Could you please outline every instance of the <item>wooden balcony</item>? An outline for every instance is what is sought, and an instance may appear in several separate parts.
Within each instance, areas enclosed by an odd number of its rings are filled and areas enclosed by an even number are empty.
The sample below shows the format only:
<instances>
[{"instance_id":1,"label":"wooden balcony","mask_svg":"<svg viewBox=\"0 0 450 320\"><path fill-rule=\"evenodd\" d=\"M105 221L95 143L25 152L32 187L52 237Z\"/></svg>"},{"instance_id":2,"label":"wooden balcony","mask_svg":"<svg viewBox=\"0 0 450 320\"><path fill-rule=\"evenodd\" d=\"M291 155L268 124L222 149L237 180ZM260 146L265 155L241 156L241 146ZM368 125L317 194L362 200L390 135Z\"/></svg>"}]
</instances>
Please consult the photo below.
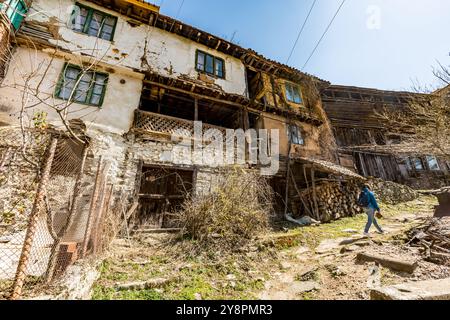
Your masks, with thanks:
<instances>
[{"instance_id":1,"label":"wooden balcony","mask_svg":"<svg viewBox=\"0 0 450 320\"><path fill-rule=\"evenodd\" d=\"M194 121L187 120L164 115L138 110L136 109L132 131L136 133L147 135L160 135L171 137L171 136L186 137L194 137ZM221 132L225 138L227 128L202 123L202 133L205 134L205 132L211 129L215 129Z\"/></svg>"}]
</instances>

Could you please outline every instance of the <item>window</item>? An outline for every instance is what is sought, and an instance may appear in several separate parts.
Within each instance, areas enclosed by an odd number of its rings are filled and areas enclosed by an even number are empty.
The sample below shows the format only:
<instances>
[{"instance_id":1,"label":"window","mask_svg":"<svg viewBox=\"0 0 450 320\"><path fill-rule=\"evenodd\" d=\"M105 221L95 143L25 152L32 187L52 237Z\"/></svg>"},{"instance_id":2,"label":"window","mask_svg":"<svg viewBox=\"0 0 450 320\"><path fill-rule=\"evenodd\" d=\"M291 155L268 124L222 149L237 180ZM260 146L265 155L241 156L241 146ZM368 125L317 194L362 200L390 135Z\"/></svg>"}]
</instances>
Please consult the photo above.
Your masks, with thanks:
<instances>
[{"instance_id":1,"label":"window","mask_svg":"<svg viewBox=\"0 0 450 320\"><path fill-rule=\"evenodd\" d=\"M422 160L419 158L411 158L411 162L412 166L415 170L420 171L424 170L424 166Z\"/></svg>"},{"instance_id":2,"label":"window","mask_svg":"<svg viewBox=\"0 0 450 320\"><path fill-rule=\"evenodd\" d=\"M305 143L303 136L302 131L298 126L293 125L289 125L288 128L288 134L289 140L292 144L299 145L304 145Z\"/></svg>"},{"instance_id":3,"label":"window","mask_svg":"<svg viewBox=\"0 0 450 320\"><path fill-rule=\"evenodd\" d=\"M412 171L413 167L412 169L412 164L410 158L406 158L405 157L404 162L406 165L408 171Z\"/></svg>"},{"instance_id":4,"label":"window","mask_svg":"<svg viewBox=\"0 0 450 320\"><path fill-rule=\"evenodd\" d=\"M74 17L72 23L72 29L76 31L80 32L103 39L110 41L113 40L115 28L117 23L117 18L91 8L85 7L77 4L73 12L72 16Z\"/></svg>"},{"instance_id":5,"label":"window","mask_svg":"<svg viewBox=\"0 0 450 320\"><path fill-rule=\"evenodd\" d=\"M197 51L196 62L196 69L199 71L204 72L210 75L216 76L220 78L225 78L225 67L224 60L213 56L201 51Z\"/></svg>"},{"instance_id":6,"label":"window","mask_svg":"<svg viewBox=\"0 0 450 320\"><path fill-rule=\"evenodd\" d=\"M286 94L286 99L290 102L292 102L298 104L302 104L303 102L301 95L301 91L299 86L291 83L287 83L285 84Z\"/></svg>"},{"instance_id":7,"label":"window","mask_svg":"<svg viewBox=\"0 0 450 320\"><path fill-rule=\"evenodd\" d=\"M28 8L23 0L7 0L3 2L5 3L0 3L0 9L5 12L15 30L18 30L21 24L24 19L27 12L28 12Z\"/></svg>"},{"instance_id":8,"label":"window","mask_svg":"<svg viewBox=\"0 0 450 320\"><path fill-rule=\"evenodd\" d=\"M440 171L440 167L437 158L434 156L427 156L426 158L428 165L429 169L432 171Z\"/></svg>"},{"instance_id":9,"label":"window","mask_svg":"<svg viewBox=\"0 0 450 320\"><path fill-rule=\"evenodd\" d=\"M101 106L104 98L108 76L105 74L92 71L84 71L79 67L70 65L66 65L61 76L56 95L63 100L71 100L75 102L97 106Z\"/></svg>"}]
</instances>

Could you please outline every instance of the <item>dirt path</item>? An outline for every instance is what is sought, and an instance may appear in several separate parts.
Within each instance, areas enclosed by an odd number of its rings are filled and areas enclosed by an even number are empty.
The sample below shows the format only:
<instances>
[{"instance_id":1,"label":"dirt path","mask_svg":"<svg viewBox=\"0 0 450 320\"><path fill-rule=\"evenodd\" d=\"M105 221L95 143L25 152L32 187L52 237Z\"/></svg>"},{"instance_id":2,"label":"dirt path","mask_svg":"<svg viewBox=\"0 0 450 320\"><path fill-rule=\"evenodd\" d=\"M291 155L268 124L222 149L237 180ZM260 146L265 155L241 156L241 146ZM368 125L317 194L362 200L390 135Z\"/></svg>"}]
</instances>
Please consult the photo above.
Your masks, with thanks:
<instances>
[{"instance_id":1,"label":"dirt path","mask_svg":"<svg viewBox=\"0 0 450 320\"><path fill-rule=\"evenodd\" d=\"M395 239L401 236L412 227L423 222L426 218L431 216L431 211L414 214L402 214L384 219L381 222L387 233L386 235L371 234L371 238L363 238L357 230L348 230L349 236L345 238L329 239L324 240L313 250L305 246L295 247L282 252L281 271L274 274L272 278L265 283L265 287L259 295L259 299L278 300L320 299L329 300L362 300L369 299L370 287L374 285L388 285L412 281L425 280L450 276L450 269L419 260L419 267L412 275L376 267L374 263L361 263L356 260L356 255L360 252L376 253L381 255L416 261L420 259L419 252L411 248L405 247Z\"/></svg>"},{"instance_id":2,"label":"dirt path","mask_svg":"<svg viewBox=\"0 0 450 320\"><path fill-rule=\"evenodd\" d=\"M432 209L437 201L429 196L414 201L394 206L384 206L385 219L379 221L388 233L386 236L374 233L372 239L363 239L361 233L366 221L362 215L333 222L315 227L297 228L288 223L282 226L280 231L274 231L264 235L239 252L223 255L207 251L202 255L186 256L187 243L180 242L164 244L163 235L152 235L131 241L119 240L112 246L110 255L101 266L102 275L95 285L93 299L179 300L206 299L216 300L255 299L282 300L318 299L333 300L369 300L370 286L377 285L388 285L420 280L437 279L450 277L450 269L423 261L416 250L404 245L405 232L432 215ZM356 262L356 255L361 251L410 260L419 260L419 265L413 275L396 272L383 268L376 268L374 264ZM161 278L174 281L158 288L139 290L116 290L117 286L138 281L150 281Z\"/></svg>"}]
</instances>

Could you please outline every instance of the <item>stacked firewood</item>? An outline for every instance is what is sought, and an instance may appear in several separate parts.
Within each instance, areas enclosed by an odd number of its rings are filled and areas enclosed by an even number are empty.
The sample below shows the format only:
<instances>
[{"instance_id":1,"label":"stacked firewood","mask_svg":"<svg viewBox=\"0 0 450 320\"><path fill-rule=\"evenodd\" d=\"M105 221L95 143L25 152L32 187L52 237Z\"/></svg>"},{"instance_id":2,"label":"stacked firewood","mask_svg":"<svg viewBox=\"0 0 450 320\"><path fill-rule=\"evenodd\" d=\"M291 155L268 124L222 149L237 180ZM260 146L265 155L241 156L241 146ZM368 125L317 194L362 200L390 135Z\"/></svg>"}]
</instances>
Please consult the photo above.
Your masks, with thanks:
<instances>
[{"instance_id":1,"label":"stacked firewood","mask_svg":"<svg viewBox=\"0 0 450 320\"><path fill-rule=\"evenodd\" d=\"M409 241L408 243L410 246L419 247L426 260L440 264L450 266L450 217L446 217L444 218L432 218L428 220L423 224L411 230L408 234Z\"/></svg>"},{"instance_id":2,"label":"stacked firewood","mask_svg":"<svg viewBox=\"0 0 450 320\"><path fill-rule=\"evenodd\" d=\"M357 205L357 201L360 191L356 181L346 181L344 182L328 182L322 183L315 188L315 192L311 189L304 190L302 193L303 203L303 210L309 213L316 219L322 222L329 222L344 217L354 216L362 212L362 209Z\"/></svg>"}]
</instances>

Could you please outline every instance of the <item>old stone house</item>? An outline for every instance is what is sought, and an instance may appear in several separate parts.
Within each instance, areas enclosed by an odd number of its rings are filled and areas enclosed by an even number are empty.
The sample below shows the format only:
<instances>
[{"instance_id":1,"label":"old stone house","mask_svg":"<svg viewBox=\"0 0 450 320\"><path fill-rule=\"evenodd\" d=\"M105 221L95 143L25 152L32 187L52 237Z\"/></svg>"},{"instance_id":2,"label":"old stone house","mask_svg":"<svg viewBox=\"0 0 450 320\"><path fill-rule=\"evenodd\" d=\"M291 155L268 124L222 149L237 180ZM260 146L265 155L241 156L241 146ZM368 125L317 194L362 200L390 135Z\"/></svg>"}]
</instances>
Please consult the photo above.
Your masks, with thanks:
<instances>
[{"instance_id":1,"label":"old stone house","mask_svg":"<svg viewBox=\"0 0 450 320\"><path fill-rule=\"evenodd\" d=\"M320 184L334 181L342 194L347 180L360 179L358 175L337 165L334 138L322 105L320 90L328 84L322 80L266 58L257 53L159 13L159 8L144 1L132 0L101 1L41 0L26 2L13 0L4 2L3 10L21 4L22 16L14 17L6 11L2 21L14 20L2 34L8 34L11 49L4 62L5 73L0 90L0 122L3 128L16 129L24 122L32 126L43 122L54 130L80 131L89 144L91 158L101 157L111 163L109 175L116 189L129 194L130 205L138 197L141 221L158 227L171 225L164 218L165 213L176 208L186 195L179 186L181 182L190 192L209 192L220 180L220 169L230 164L218 161L214 153L205 146L198 155L193 151L195 144L195 121L202 121L201 134L210 129L225 136L228 129L247 131L251 129L278 130L279 142L276 148L264 151L277 163L270 178L277 195L277 212L284 213L286 200L292 198L288 211L300 214L308 212L320 219L326 212L327 220L354 213L352 205L354 190L349 193L351 197L341 204L352 208L343 213L331 214L329 208L317 201L315 192L308 192L310 188L320 188ZM268 165L247 157L240 165L250 169L258 170ZM261 136L246 137L246 151L260 147ZM190 138L181 145L178 138Z\"/></svg>"}]
</instances>

